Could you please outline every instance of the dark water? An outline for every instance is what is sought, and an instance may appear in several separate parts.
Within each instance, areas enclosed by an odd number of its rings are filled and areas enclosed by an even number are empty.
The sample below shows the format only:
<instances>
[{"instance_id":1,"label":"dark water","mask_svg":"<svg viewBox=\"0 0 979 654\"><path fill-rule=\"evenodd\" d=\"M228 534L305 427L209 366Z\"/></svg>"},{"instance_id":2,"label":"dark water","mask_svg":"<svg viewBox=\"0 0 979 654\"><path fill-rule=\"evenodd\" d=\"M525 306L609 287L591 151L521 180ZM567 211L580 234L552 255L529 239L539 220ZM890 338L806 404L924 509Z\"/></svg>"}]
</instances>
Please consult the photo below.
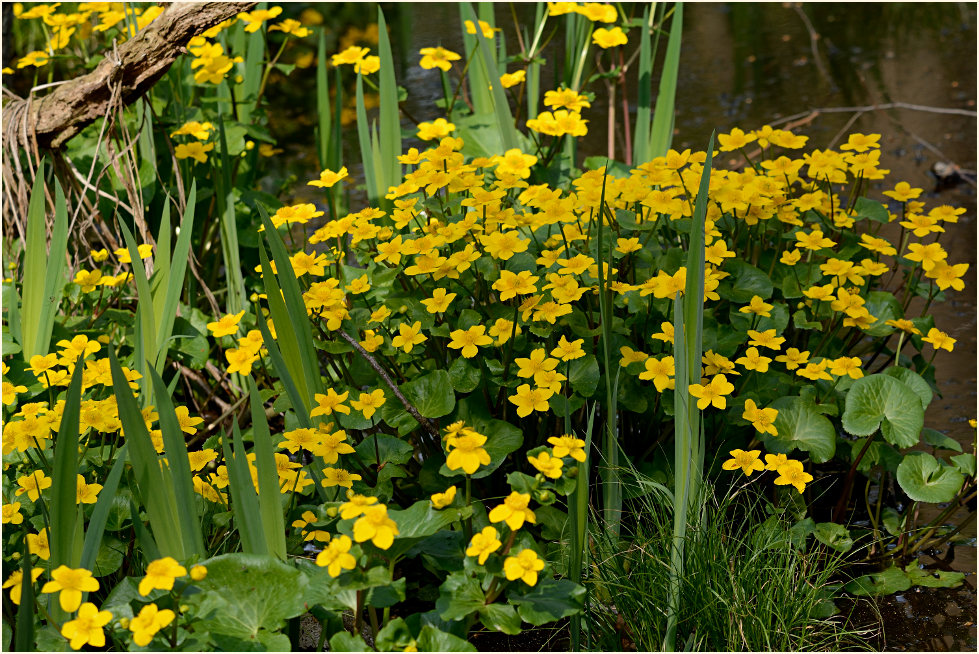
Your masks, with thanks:
<instances>
[{"instance_id":1,"label":"dark water","mask_svg":"<svg viewBox=\"0 0 979 654\"><path fill-rule=\"evenodd\" d=\"M967 421L976 417L976 133L976 4L967 3L770 3L694 3L686 6L675 129L674 148L705 149L711 130L725 132L736 126L749 130L769 124L809 136L809 148L838 147L850 132L882 133L881 167L891 170L886 189L901 179L923 189L927 207L950 204L968 209L941 239L952 263L970 263L964 292L951 293L949 302L932 308L937 326L958 340L954 353L941 352L934 361L941 394L929 407L925 424L958 440L966 451L974 451L975 433ZM967 573L966 584L960 589L915 590L884 600L881 606L884 633L878 647L889 650L976 650L976 523L964 533L967 541L956 546L939 565ZM438 73L417 66L419 48L438 45L463 53L457 4L385 5L396 56L401 58L397 81L410 91L405 109L416 120L430 120L441 115L432 101L442 95ZM602 92L589 112L590 132L581 147L582 154L608 155ZM304 137L290 148L290 166L302 180L315 177L315 156ZM971 173L963 183L939 190L930 169L937 163L950 164ZM502 28L511 52L516 48L516 32L509 4L496 5L496 24ZM528 24L533 20L533 5L516 5L517 22ZM561 57L559 36L544 54L550 64ZM348 162L360 158L354 137L347 142ZM363 22L370 22L374 5L364 5ZM896 103L915 105L919 108L872 108ZM541 91L554 87L546 71ZM612 155L624 158L621 140ZM871 188L876 198L885 187Z\"/></svg>"}]
</instances>

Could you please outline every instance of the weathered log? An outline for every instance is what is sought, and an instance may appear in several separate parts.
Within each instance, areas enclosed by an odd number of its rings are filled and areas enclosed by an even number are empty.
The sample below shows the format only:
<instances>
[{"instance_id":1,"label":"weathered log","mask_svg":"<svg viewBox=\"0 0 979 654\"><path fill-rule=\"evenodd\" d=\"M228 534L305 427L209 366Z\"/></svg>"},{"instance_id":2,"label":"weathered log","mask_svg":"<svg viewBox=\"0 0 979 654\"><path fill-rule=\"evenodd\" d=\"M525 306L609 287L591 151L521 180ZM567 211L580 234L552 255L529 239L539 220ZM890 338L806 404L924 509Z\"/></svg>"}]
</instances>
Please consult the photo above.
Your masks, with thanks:
<instances>
[{"instance_id":1,"label":"weathered log","mask_svg":"<svg viewBox=\"0 0 979 654\"><path fill-rule=\"evenodd\" d=\"M110 52L92 72L59 85L49 94L39 99L14 99L4 106L2 125L5 139L15 139L20 147L29 147L32 139L40 149L58 149L84 128L107 113L114 88L118 85L119 97L124 105L131 104L141 97L164 75L175 60L186 51L186 45L191 38L216 25L254 7L256 2L220 2L186 3L171 3L151 24Z\"/></svg>"}]
</instances>

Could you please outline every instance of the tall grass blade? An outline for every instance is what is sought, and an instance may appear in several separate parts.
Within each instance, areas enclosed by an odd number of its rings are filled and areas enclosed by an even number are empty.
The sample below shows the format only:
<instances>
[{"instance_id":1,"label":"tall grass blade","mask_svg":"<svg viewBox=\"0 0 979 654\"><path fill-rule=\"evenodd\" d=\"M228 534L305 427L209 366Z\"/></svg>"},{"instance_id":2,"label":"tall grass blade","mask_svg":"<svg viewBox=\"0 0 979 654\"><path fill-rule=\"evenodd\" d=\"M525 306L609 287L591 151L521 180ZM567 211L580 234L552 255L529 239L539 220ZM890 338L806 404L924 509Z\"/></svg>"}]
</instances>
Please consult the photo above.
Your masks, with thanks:
<instances>
[{"instance_id":1,"label":"tall grass blade","mask_svg":"<svg viewBox=\"0 0 979 654\"><path fill-rule=\"evenodd\" d=\"M327 71L326 36L325 29L320 29L317 50L316 90L318 125L317 142L319 163L322 170L330 167L330 143L332 132L332 123Z\"/></svg>"},{"instance_id":2,"label":"tall grass blade","mask_svg":"<svg viewBox=\"0 0 979 654\"><path fill-rule=\"evenodd\" d=\"M53 183L55 194L55 213L50 248L46 247L47 235L44 184L44 165L38 169L32 190L28 208L27 227L27 241L25 250L20 332L25 360L29 362L32 356L48 353L55 315L61 300L61 289L58 284L63 284L64 255L67 245L67 208L64 194L56 179Z\"/></svg>"},{"instance_id":3,"label":"tall grass blade","mask_svg":"<svg viewBox=\"0 0 979 654\"><path fill-rule=\"evenodd\" d=\"M180 531L185 551L189 554L205 555L205 550L200 520L198 515L194 488L185 440L167 387L156 370L150 368L149 373L155 390L156 404L169 472L172 481L177 513L180 520Z\"/></svg>"},{"instance_id":4,"label":"tall grass blade","mask_svg":"<svg viewBox=\"0 0 979 654\"><path fill-rule=\"evenodd\" d=\"M92 570L95 563L109 515L127 459L127 444L123 444L116 452L116 458L104 483L96 502L86 530L80 563L80 567Z\"/></svg>"},{"instance_id":5,"label":"tall grass blade","mask_svg":"<svg viewBox=\"0 0 979 654\"><path fill-rule=\"evenodd\" d=\"M162 557L160 549L155 539L139 517L139 509L134 501L130 498L129 503L135 535L135 539L138 544L142 554L149 561L157 560Z\"/></svg>"},{"instance_id":6,"label":"tall grass blade","mask_svg":"<svg viewBox=\"0 0 979 654\"><path fill-rule=\"evenodd\" d=\"M469 20L479 27L472 9L468 4L460 3L459 7L464 49L471 59L468 69L469 93L474 115L484 115L493 113L492 99L490 84L485 66L479 64L476 60L478 43L480 39L479 34L469 34L465 28L465 21Z\"/></svg>"},{"instance_id":7,"label":"tall grass blade","mask_svg":"<svg viewBox=\"0 0 979 654\"><path fill-rule=\"evenodd\" d=\"M258 494L259 514L267 548L272 555L284 560L286 556L285 525L280 499L279 480L274 455L274 448L267 420L254 378L248 377L255 458L259 489Z\"/></svg>"},{"instance_id":8,"label":"tall grass blade","mask_svg":"<svg viewBox=\"0 0 979 654\"><path fill-rule=\"evenodd\" d=\"M380 107L380 126L379 130L382 173L379 180L379 196L383 198L389 187L397 185L401 177L401 165L397 158L402 154L401 132L397 85L395 77L395 68L384 15L379 4L377 21L378 29L378 51L380 60L379 83Z\"/></svg>"},{"instance_id":9,"label":"tall grass blade","mask_svg":"<svg viewBox=\"0 0 979 654\"><path fill-rule=\"evenodd\" d=\"M232 503L231 508L236 521L244 552L263 555L269 553L261 525L260 509L251 476L240 431L235 422L233 428L234 452L229 446L226 433L222 439L222 443L225 460L227 466Z\"/></svg>"},{"instance_id":10,"label":"tall grass blade","mask_svg":"<svg viewBox=\"0 0 979 654\"><path fill-rule=\"evenodd\" d=\"M16 617L16 629L14 643L15 650L21 652L29 652L36 651L34 626L35 616L35 599L32 575L31 555L30 555L26 538L22 541L21 562L22 579L21 584L21 598Z\"/></svg>"},{"instance_id":11,"label":"tall grass blade","mask_svg":"<svg viewBox=\"0 0 979 654\"><path fill-rule=\"evenodd\" d=\"M223 116L219 115L220 170L214 170L214 180L216 191L215 197L220 220L222 253L227 286L226 309L231 315L240 311L245 307L246 294L241 268L238 237L238 230L234 205L234 196L231 178L232 165L229 156Z\"/></svg>"},{"instance_id":12,"label":"tall grass blade","mask_svg":"<svg viewBox=\"0 0 979 654\"><path fill-rule=\"evenodd\" d=\"M108 352L115 396L117 401L119 417L123 427L138 490L145 506L154 537L161 551L180 560L186 556L182 540L180 523L176 514L175 500L164 480L159 458L153 445L142 416L128 382L111 347ZM139 522L137 511L133 515L134 523Z\"/></svg>"},{"instance_id":13,"label":"tall grass blade","mask_svg":"<svg viewBox=\"0 0 979 654\"><path fill-rule=\"evenodd\" d=\"M78 358L67 393L57 438L55 442L52 475L53 480L50 507L50 523L49 537L52 568L62 565L72 566L72 553L75 534L77 507L76 509L81 388L84 369L83 361Z\"/></svg>"},{"instance_id":14,"label":"tall grass blade","mask_svg":"<svg viewBox=\"0 0 979 654\"><path fill-rule=\"evenodd\" d=\"M474 61L470 66L470 71L476 68L482 71L481 76L485 81L479 82L472 78L470 84L483 83L490 87L490 96L487 104L482 110L495 116L496 124L500 132L504 151L519 147L519 140L513 118L506 95L500 82L494 48L494 40L485 38L479 28L476 16L470 4L466 3L463 6L465 16L478 26L474 38ZM474 112L477 107L474 101ZM476 93L472 91L474 99Z\"/></svg>"},{"instance_id":15,"label":"tall grass blade","mask_svg":"<svg viewBox=\"0 0 979 654\"><path fill-rule=\"evenodd\" d=\"M282 323L272 314L276 325L281 325L294 338L299 357L300 368L304 378L300 387L306 389L307 407L311 407L313 393L322 391L317 352L314 346L312 328L299 284L283 241L275 229L264 208L259 204L260 217L266 229L265 235L271 253L276 265L276 274L282 293L274 297L279 314L285 306L286 316L281 316ZM268 299L271 310L273 299L270 294ZM263 280L267 277L264 273L267 269L263 267Z\"/></svg>"},{"instance_id":16,"label":"tall grass blade","mask_svg":"<svg viewBox=\"0 0 979 654\"><path fill-rule=\"evenodd\" d=\"M276 341L272 336L263 313L259 310L257 314L257 324L263 336L263 340L270 357L275 372L279 377L292 404L300 423L303 428L311 428L312 424L309 414L309 410L306 406L304 397L295 383ZM260 245L260 254L262 254L262 249ZM263 260L267 261L267 255Z\"/></svg>"},{"instance_id":17,"label":"tall grass blade","mask_svg":"<svg viewBox=\"0 0 979 654\"><path fill-rule=\"evenodd\" d=\"M168 348L166 344L171 338L180 296L184 285L184 281L189 260L192 241L196 202L196 180L194 180L189 191L186 208L180 226L170 265L165 298L161 311L156 314L158 328L156 347L157 354L156 371L162 370Z\"/></svg>"},{"instance_id":18,"label":"tall grass blade","mask_svg":"<svg viewBox=\"0 0 979 654\"><path fill-rule=\"evenodd\" d=\"M667 613L667 626L662 649L673 651L676 645L676 634L680 611L680 586L684 568L684 546L690 513L698 513L698 502L703 501L702 484L704 455L701 416L695 400L688 391L692 379L699 383L701 370L703 321L705 225L714 141L712 132L696 200L687 254L687 272L685 289L682 298L678 292L674 305L675 416L674 491L674 520Z\"/></svg>"},{"instance_id":19,"label":"tall grass blade","mask_svg":"<svg viewBox=\"0 0 979 654\"><path fill-rule=\"evenodd\" d=\"M648 157L665 156L672 143L674 121L676 92L677 86L683 23L683 2L678 2L675 6L659 87L650 135Z\"/></svg>"},{"instance_id":20,"label":"tall grass blade","mask_svg":"<svg viewBox=\"0 0 979 654\"><path fill-rule=\"evenodd\" d=\"M135 350L134 363L136 370L147 380L147 360L156 362L156 320L154 315L153 300L143 264L138 252L134 237L123 221L119 222L130 255L132 271L136 282L138 298L137 309L137 341ZM150 403L152 395L152 388L146 380L143 384L144 394L141 398L145 407Z\"/></svg>"},{"instance_id":21,"label":"tall grass blade","mask_svg":"<svg viewBox=\"0 0 979 654\"><path fill-rule=\"evenodd\" d=\"M366 188L370 204L377 204L381 196L375 168L376 162L372 148L364 98L363 83L362 76L358 74L356 81L356 116L358 140L360 149Z\"/></svg>"},{"instance_id":22,"label":"tall grass blade","mask_svg":"<svg viewBox=\"0 0 979 654\"><path fill-rule=\"evenodd\" d=\"M650 14L651 8L648 4L644 10L640 32L640 43L638 65L637 103L633 159L629 164L636 165L650 161L650 140L652 109L652 76L653 60L650 41Z\"/></svg>"},{"instance_id":23,"label":"tall grass blade","mask_svg":"<svg viewBox=\"0 0 979 654\"><path fill-rule=\"evenodd\" d=\"M265 65L265 56L266 35L263 28L246 35L247 44L245 52L245 59L243 69L243 80L242 84L243 100L238 103L238 121L243 124L249 124L252 120L252 115L261 85L261 81ZM259 9L265 9L268 3L259 3Z\"/></svg>"},{"instance_id":24,"label":"tall grass blade","mask_svg":"<svg viewBox=\"0 0 979 654\"><path fill-rule=\"evenodd\" d=\"M172 261L171 256L171 230L170 203L165 201L161 218L161 222L156 241L156 252L153 262L153 273L149 280L152 298L153 314L156 319L163 315L166 298L166 292L169 287Z\"/></svg>"},{"instance_id":25,"label":"tall grass blade","mask_svg":"<svg viewBox=\"0 0 979 654\"><path fill-rule=\"evenodd\" d=\"M587 550L587 531L588 521L590 462L593 427L597 406L596 402L588 413L584 451L586 456L585 461L577 463L577 474L575 491L568 498L569 513L572 536L569 570L569 579L577 584L582 582L584 561ZM581 651L581 613L571 617L572 651Z\"/></svg>"}]
</instances>

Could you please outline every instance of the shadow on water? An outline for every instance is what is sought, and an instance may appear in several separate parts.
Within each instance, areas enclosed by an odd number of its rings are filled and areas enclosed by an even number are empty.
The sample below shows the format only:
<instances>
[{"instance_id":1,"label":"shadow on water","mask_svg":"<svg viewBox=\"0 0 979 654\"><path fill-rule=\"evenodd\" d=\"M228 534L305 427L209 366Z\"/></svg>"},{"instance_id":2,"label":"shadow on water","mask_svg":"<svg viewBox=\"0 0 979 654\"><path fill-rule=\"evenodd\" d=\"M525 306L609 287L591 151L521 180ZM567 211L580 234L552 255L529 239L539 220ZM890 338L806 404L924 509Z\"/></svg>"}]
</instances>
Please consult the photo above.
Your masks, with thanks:
<instances>
[{"instance_id":1,"label":"shadow on water","mask_svg":"<svg viewBox=\"0 0 979 654\"><path fill-rule=\"evenodd\" d=\"M967 213L941 238L952 262L970 264L965 290L933 309L937 325L958 340L954 353L940 352L935 361L940 395L929 408L925 426L946 433L972 452L975 435L967 420L976 417L976 117L976 5L967 3L694 3L686 9L673 147L702 149L712 130L753 129L769 124L810 136L809 147L838 147L850 132L882 133L881 167L891 170L889 185L901 180L926 190L921 199L930 207L945 203L967 208ZM951 551L935 553L934 565L967 573L965 585L958 589L915 589L881 602L884 636L878 646L888 650L976 650L976 529L974 521ZM438 74L418 67L418 49L438 44L462 53L459 11L456 4L384 4L391 27L400 84L410 91L404 109L416 120L430 120L441 115L433 101L442 94ZM301 181L316 175L315 153L308 137L314 84L311 69L290 78L306 101L287 100L280 123L296 119L285 164ZM591 131L580 147L582 155L608 155L604 119L607 109L600 92L589 113ZM324 15L345 11L362 25L373 20L375 6L318 5ZM950 164L967 172L965 182L942 188L931 172L934 165ZM495 15L512 52L517 41L510 5L498 4ZM543 53L550 67L563 58L559 38ZM531 23L534 5L516 5L517 22ZM350 138L344 159L355 176L356 143ZM541 88L554 88L549 68ZM869 191L878 198L885 188L879 185ZM621 140L612 154L622 159ZM919 108L894 107L895 102Z\"/></svg>"}]
</instances>

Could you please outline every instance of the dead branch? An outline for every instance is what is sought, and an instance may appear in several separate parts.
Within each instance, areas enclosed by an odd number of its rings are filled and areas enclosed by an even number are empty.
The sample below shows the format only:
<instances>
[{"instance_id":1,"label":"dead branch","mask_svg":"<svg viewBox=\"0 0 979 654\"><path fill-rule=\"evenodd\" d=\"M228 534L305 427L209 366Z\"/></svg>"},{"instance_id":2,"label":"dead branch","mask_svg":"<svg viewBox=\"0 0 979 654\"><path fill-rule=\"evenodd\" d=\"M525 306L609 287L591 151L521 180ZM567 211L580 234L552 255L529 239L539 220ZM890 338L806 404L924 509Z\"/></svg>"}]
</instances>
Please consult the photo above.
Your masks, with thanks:
<instances>
[{"instance_id":1,"label":"dead branch","mask_svg":"<svg viewBox=\"0 0 979 654\"><path fill-rule=\"evenodd\" d=\"M255 2L206 2L202 3L173 3L149 25L106 56L92 72L61 84L50 94L39 99L15 99L5 104L2 123L4 138L25 139L16 144L31 151L32 143L25 138L29 135L40 149L58 149L88 125L108 112L113 84L119 83L121 87L121 100L124 105L131 104L144 95L167 71L176 58L184 53L187 42L200 33L255 6Z\"/></svg>"}]
</instances>

